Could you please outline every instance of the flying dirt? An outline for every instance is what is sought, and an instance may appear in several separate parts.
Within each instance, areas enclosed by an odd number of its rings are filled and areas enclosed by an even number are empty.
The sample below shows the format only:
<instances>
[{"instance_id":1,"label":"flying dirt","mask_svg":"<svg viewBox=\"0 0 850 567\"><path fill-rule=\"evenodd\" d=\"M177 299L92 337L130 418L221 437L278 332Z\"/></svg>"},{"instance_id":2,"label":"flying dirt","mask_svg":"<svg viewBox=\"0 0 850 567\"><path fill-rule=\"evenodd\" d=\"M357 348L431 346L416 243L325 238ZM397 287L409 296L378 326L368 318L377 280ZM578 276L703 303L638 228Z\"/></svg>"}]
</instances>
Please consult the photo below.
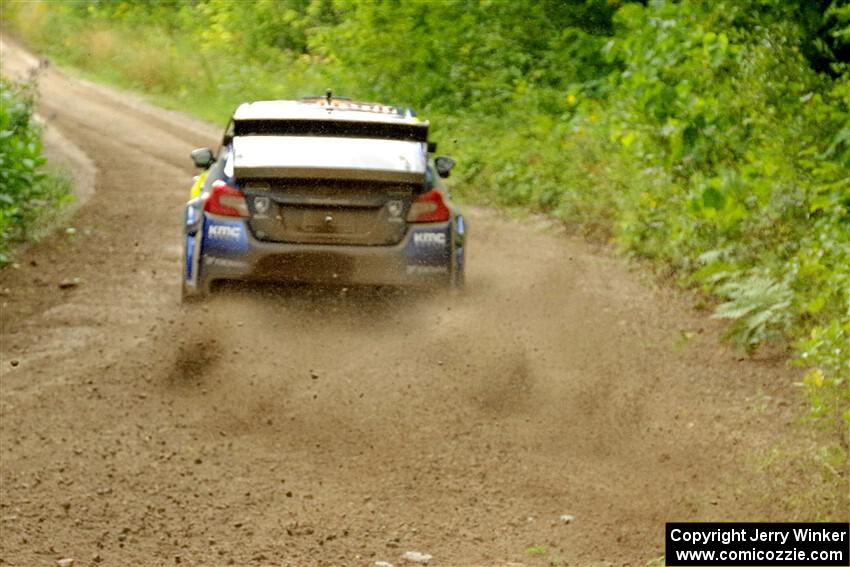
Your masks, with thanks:
<instances>
[{"instance_id":1,"label":"flying dirt","mask_svg":"<svg viewBox=\"0 0 850 567\"><path fill-rule=\"evenodd\" d=\"M786 463L770 468L771 458L813 444L813 434L794 425L805 404L792 384L800 375L778 355L747 359L721 344L722 326L691 307L694 299L644 280L609 250L565 235L548 220L512 220L488 209L468 207L470 260L464 294L359 289L269 288L224 291L198 307L180 305L181 213L194 173L188 153L195 147L216 145L218 129L49 69L41 75L38 113L96 166L95 191L60 231L23 251L0 275L2 311L2 390L0 394L0 564L47 565L72 557L77 565L369 565L377 560L404 565L406 552L432 555L430 565L643 565L663 554L665 521L814 520L824 511L812 495L824 486ZM7 41L3 50L4 74L27 69L31 57Z\"/></svg>"}]
</instances>

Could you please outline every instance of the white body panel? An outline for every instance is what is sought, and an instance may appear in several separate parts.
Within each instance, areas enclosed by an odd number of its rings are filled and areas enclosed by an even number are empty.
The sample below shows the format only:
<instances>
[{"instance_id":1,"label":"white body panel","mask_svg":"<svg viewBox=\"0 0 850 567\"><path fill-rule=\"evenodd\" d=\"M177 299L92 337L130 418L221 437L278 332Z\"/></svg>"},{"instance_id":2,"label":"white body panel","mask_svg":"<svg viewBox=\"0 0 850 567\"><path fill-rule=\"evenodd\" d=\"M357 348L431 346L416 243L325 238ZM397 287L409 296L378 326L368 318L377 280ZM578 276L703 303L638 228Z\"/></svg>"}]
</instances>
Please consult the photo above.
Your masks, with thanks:
<instances>
[{"instance_id":1,"label":"white body panel","mask_svg":"<svg viewBox=\"0 0 850 567\"><path fill-rule=\"evenodd\" d=\"M378 139L322 137L316 136L266 136L252 135L235 137L233 142L234 154L234 172L236 177L263 178L302 178L357 179L417 183L424 182L427 161L426 144L421 142Z\"/></svg>"}]
</instances>

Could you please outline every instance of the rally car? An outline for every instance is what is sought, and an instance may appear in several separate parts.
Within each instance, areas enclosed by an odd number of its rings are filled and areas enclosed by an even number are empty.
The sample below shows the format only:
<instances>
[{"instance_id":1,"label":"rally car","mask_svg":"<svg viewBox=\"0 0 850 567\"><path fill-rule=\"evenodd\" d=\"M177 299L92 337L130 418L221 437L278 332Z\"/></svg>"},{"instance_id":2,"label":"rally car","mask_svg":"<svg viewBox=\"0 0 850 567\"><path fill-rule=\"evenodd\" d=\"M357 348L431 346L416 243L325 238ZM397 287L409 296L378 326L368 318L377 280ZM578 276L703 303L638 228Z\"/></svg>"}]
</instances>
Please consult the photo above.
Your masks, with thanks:
<instances>
[{"instance_id":1,"label":"rally car","mask_svg":"<svg viewBox=\"0 0 850 567\"><path fill-rule=\"evenodd\" d=\"M448 177L455 162L450 157L433 157L437 144L428 141L429 125L409 109L337 98L328 93L325 97L244 103L238 107L230 120L217 153L206 147L192 151L194 165L205 170L197 179L185 208L183 301L206 296L218 282L230 281L268 281L348 285L441 286L458 288L464 284L465 219L451 203L441 179Z\"/></svg>"}]
</instances>

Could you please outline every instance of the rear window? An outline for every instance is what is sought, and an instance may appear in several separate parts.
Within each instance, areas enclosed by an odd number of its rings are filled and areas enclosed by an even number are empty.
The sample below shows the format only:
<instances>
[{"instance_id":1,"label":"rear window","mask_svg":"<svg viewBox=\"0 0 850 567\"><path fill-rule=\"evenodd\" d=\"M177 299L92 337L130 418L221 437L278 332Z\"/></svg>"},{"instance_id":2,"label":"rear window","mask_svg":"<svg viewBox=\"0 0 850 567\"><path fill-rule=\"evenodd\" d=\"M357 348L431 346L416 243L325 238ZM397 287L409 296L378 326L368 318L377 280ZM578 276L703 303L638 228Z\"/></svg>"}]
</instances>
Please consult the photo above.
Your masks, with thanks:
<instances>
[{"instance_id":1,"label":"rear window","mask_svg":"<svg viewBox=\"0 0 850 567\"><path fill-rule=\"evenodd\" d=\"M424 125L365 122L320 120L240 120L235 122L235 136L263 135L270 136L307 136L349 138L362 138L422 142L427 142L428 128Z\"/></svg>"}]
</instances>

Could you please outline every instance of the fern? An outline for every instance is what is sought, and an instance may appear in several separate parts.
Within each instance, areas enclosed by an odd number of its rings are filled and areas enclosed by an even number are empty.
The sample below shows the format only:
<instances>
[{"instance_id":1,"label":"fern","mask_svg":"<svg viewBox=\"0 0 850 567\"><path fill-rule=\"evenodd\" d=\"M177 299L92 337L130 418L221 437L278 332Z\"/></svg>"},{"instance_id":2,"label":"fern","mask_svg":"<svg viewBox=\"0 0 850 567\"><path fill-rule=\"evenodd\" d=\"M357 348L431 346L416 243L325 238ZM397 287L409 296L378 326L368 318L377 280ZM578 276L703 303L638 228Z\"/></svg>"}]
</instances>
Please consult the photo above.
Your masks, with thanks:
<instances>
[{"instance_id":1,"label":"fern","mask_svg":"<svg viewBox=\"0 0 850 567\"><path fill-rule=\"evenodd\" d=\"M712 317L716 319L731 319L736 320L728 332L730 338L736 343L751 351L755 350L759 344L776 338L789 328L792 318L789 308L794 296L787 279L779 282L765 275L755 274L742 279L729 282L721 286L717 291L728 300L717 307Z\"/></svg>"}]
</instances>

